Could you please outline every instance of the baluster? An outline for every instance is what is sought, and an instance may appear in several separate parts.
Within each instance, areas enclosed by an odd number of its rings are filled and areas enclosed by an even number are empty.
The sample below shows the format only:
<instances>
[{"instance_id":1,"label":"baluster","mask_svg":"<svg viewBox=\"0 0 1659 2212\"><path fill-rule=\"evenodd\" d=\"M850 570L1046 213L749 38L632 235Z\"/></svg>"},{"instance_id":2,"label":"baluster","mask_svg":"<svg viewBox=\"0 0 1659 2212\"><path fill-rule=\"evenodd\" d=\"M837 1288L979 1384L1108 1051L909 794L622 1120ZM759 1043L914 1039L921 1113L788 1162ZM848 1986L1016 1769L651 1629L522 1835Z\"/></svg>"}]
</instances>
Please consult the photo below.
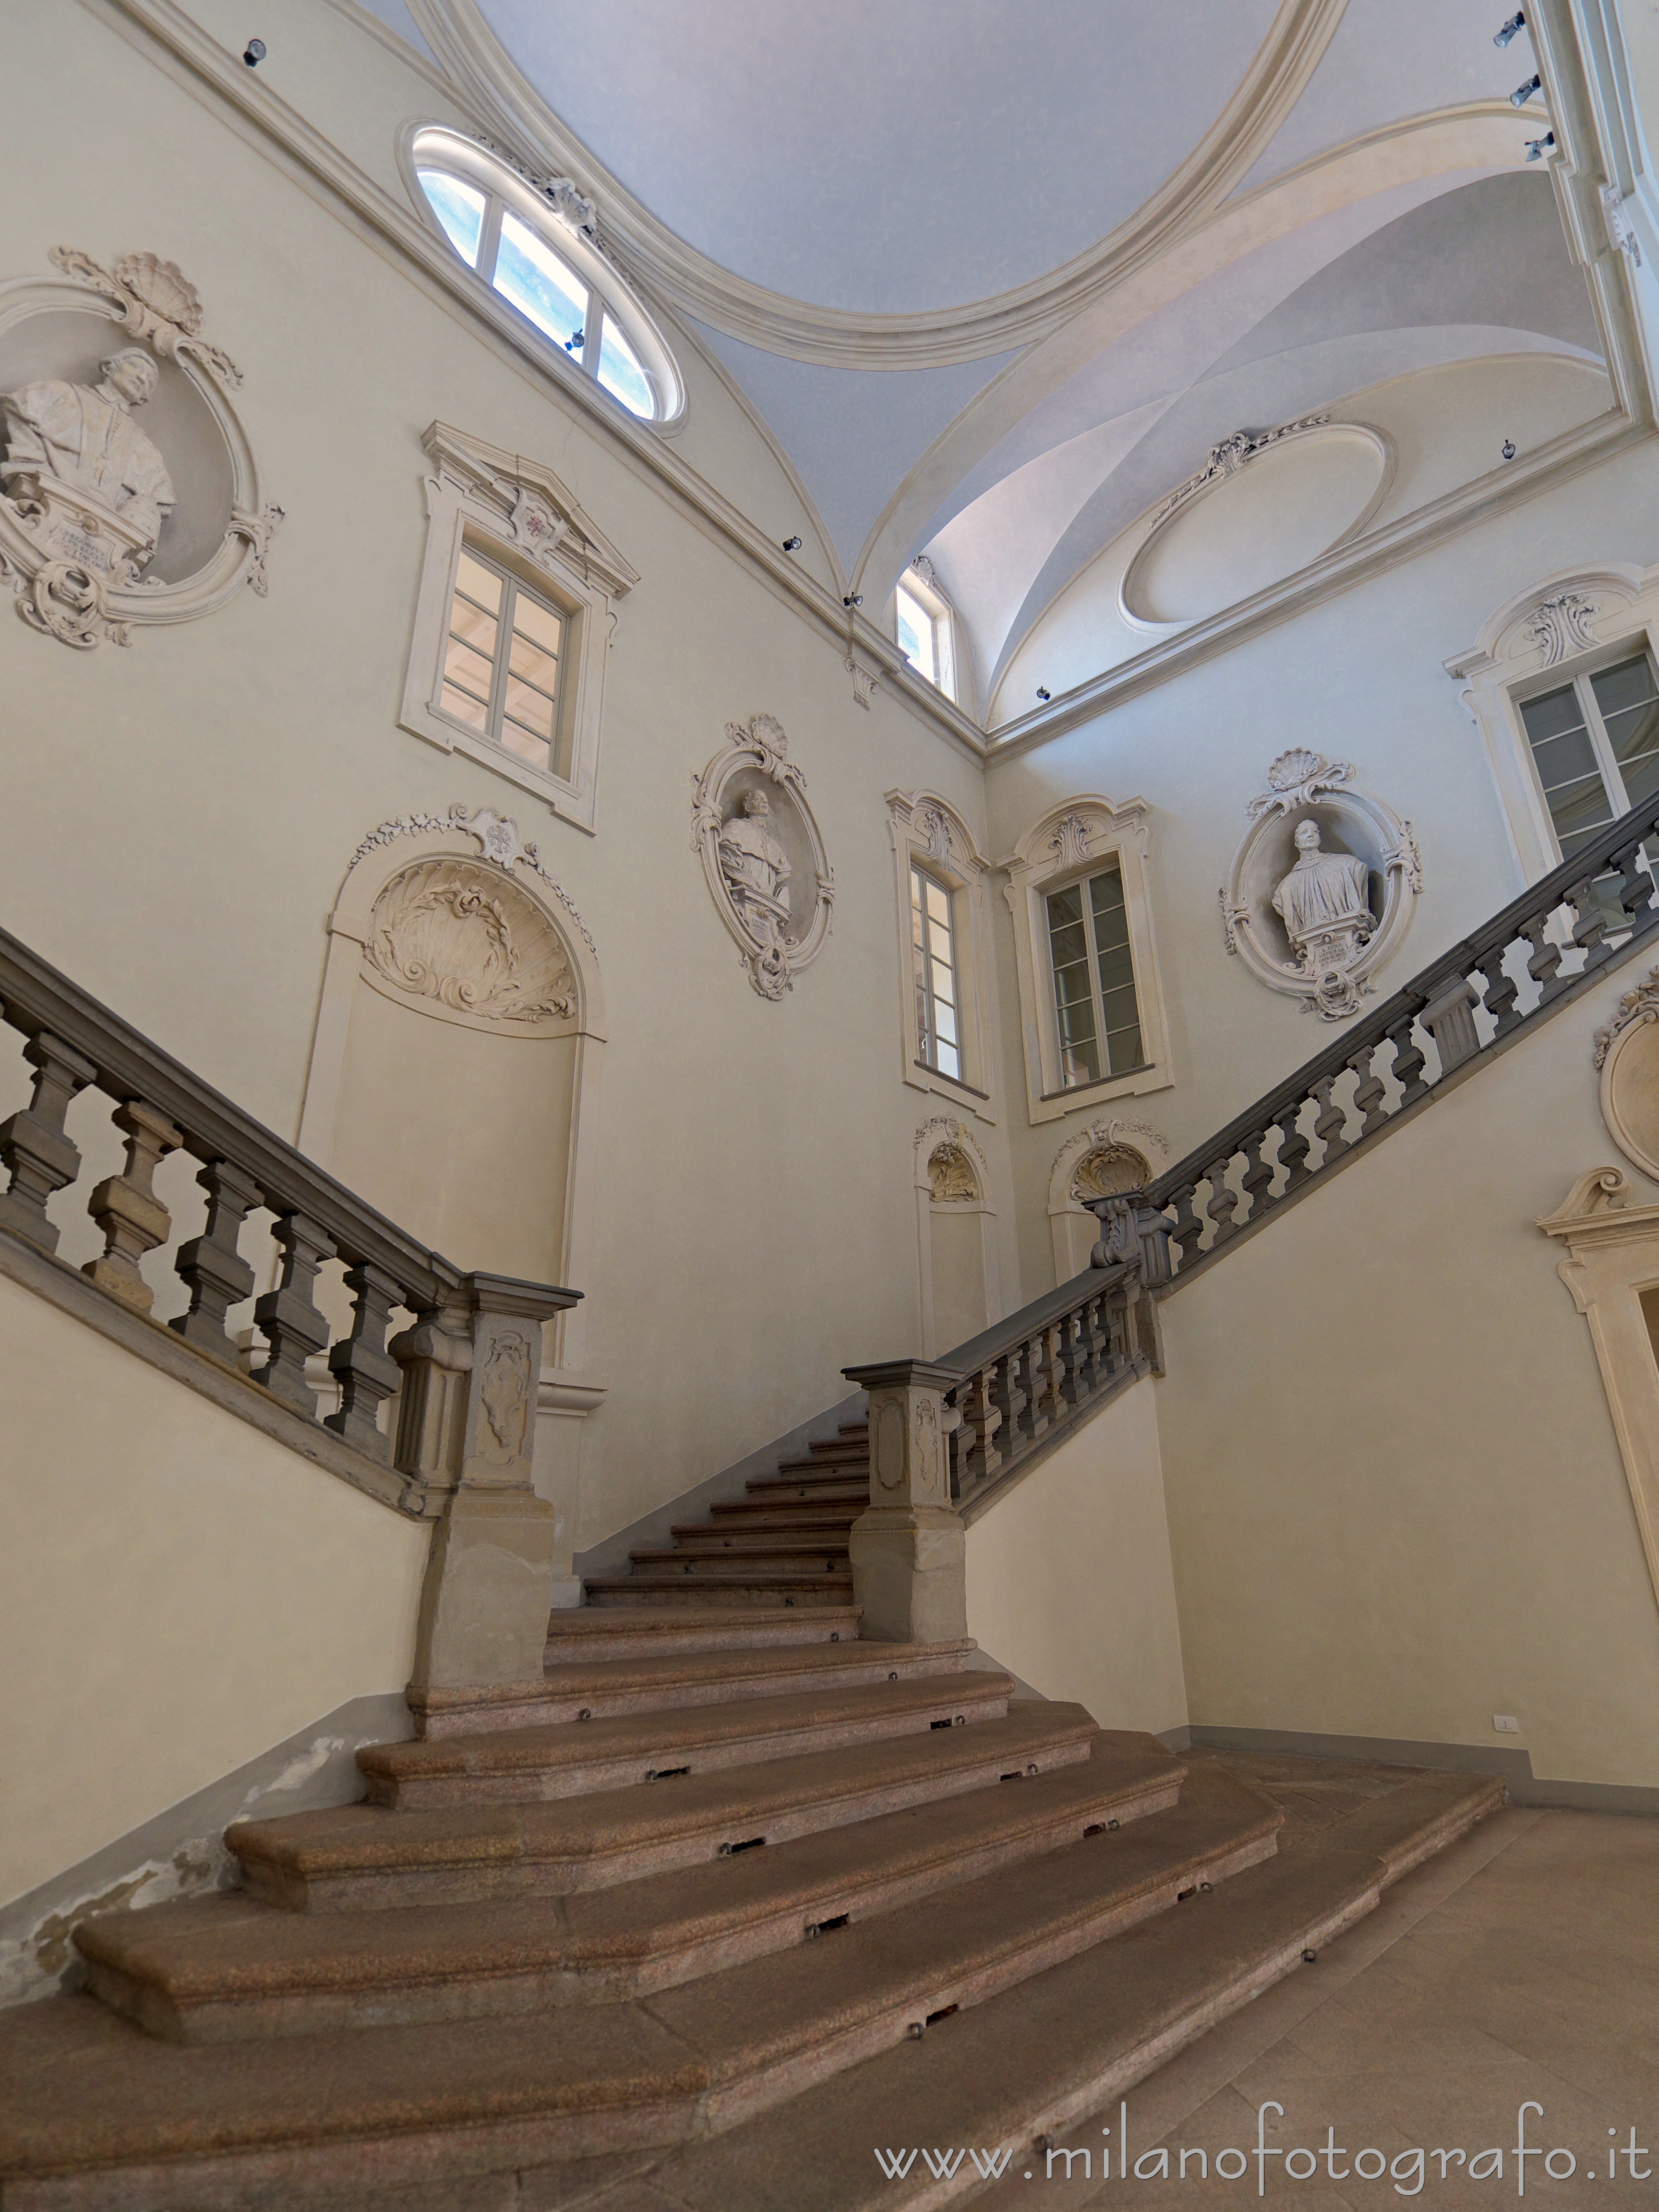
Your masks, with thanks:
<instances>
[{"instance_id":1,"label":"baluster","mask_svg":"<svg viewBox=\"0 0 1659 2212\"><path fill-rule=\"evenodd\" d=\"M349 1443L378 1460L390 1463L392 1438L380 1431L377 1413L381 1403L397 1392L400 1379L398 1364L385 1349L392 1308L404 1301L400 1285L373 1265L363 1261L348 1270L343 1281L354 1295L354 1326L350 1336L336 1345L330 1352L329 1366L338 1380L342 1394L340 1408L323 1421Z\"/></svg>"},{"instance_id":2,"label":"baluster","mask_svg":"<svg viewBox=\"0 0 1659 2212\"><path fill-rule=\"evenodd\" d=\"M1420 1078L1425 1063L1425 1057L1414 1041L1413 1030L1416 1018L1413 1014L1392 1025L1385 1034L1395 1048L1394 1076L1404 1087L1396 1111L1402 1110L1429 1092L1429 1085Z\"/></svg>"},{"instance_id":3,"label":"baluster","mask_svg":"<svg viewBox=\"0 0 1659 2212\"><path fill-rule=\"evenodd\" d=\"M328 1345L329 1326L311 1297L319 1267L334 1255L332 1243L321 1226L295 1210L281 1212L273 1232L284 1256L280 1285L255 1301L254 1318L264 1333L270 1348L268 1362L252 1378L312 1419L316 1419L316 1395L304 1377L305 1360Z\"/></svg>"},{"instance_id":4,"label":"baluster","mask_svg":"<svg viewBox=\"0 0 1659 2212\"><path fill-rule=\"evenodd\" d=\"M1653 910L1656 882L1644 860L1644 842L1639 840L1614 855L1611 864L1622 872L1617 894L1620 909L1630 921L1633 933L1640 934L1645 927L1659 917Z\"/></svg>"},{"instance_id":5,"label":"baluster","mask_svg":"<svg viewBox=\"0 0 1659 2212\"><path fill-rule=\"evenodd\" d=\"M1064 1373L1058 1324L1050 1324L1032 1339L1028 1348L1031 1356L1028 1370L1032 1376L1031 1410L1031 1434L1035 1439L1063 1417L1066 1408L1060 1389Z\"/></svg>"},{"instance_id":6,"label":"baluster","mask_svg":"<svg viewBox=\"0 0 1659 2212\"><path fill-rule=\"evenodd\" d=\"M182 1134L162 1115L143 1101L134 1100L122 1104L111 1119L127 1140L124 1173L104 1179L94 1188L87 1209L106 1238L104 1255L84 1264L81 1271L95 1284L140 1313L149 1314L155 1295L139 1271L143 1255L168 1241L172 1216L153 1193L153 1175L161 1158L183 1143Z\"/></svg>"},{"instance_id":7,"label":"baluster","mask_svg":"<svg viewBox=\"0 0 1659 2212\"><path fill-rule=\"evenodd\" d=\"M1602 964L1611 957L1612 948L1605 943L1608 919L1597 894L1595 881L1588 878L1575 886L1567 893L1565 902L1577 915L1571 939L1574 945L1584 950L1585 957L1581 975Z\"/></svg>"},{"instance_id":8,"label":"baluster","mask_svg":"<svg viewBox=\"0 0 1659 2212\"><path fill-rule=\"evenodd\" d=\"M1520 1025L1524 1018L1516 1009L1518 998L1518 988L1504 965L1504 951L1501 948L1475 963L1475 973L1481 978L1484 988L1480 992L1480 1000L1496 1018L1493 1042Z\"/></svg>"},{"instance_id":9,"label":"baluster","mask_svg":"<svg viewBox=\"0 0 1659 2212\"><path fill-rule=\"evenodd\" d=\"M1018 1417L1028 1404L1028 1396L1019 1380L1025 1346L1018 1346L994 1361L991 1396L999 1411L1005 1462L1019 1456L1028 1440Z\"/></svg>"},{"instance_id":10,"label":"baluster","mask_svg":"<svg viewBox=\"0 0 1659 2212\"><path fill-rule=\"evenodd\" d=\"M1535 917L1522 925L1520 933L1534 948L1528 963L1528 973L1540 987L1540 1005L1552 994L1551 986L1559 967L1562 957L1562 947L1546 933L1550 916L1547 915Z\"/></svg>"},{"instance_id":11,"label":"baluster","mask_svg":"<svg viewBox=\"0 0 1659 2212\"><path fill-rule=\"evenodd\" d=\"M1273 1118L1281 1135L1276 1164L1286 1170L1286 1181L1279 1195L1282 1200L1310 1177L1310 1171L1305 1164L1310 1143L1299 1127L1299 1118L1305 1103L1305 1099L1292 1102Z\"/></svg>"},{"instance_id":12,"label":"baluster","mask_svg":"<svg viewBox=\"0 0 1659 2212\"><path fill-rule=\"evenodd\" d=\"M1193 1207L1197 1188L1195 1181L1182 1184L1174 1194L1176 1218L1170 1232L1170 1241L1176 1250L1177 1267L1185 1264L1189 1256L1196 1250L1203 1225Z\"/></svg>"},{"instance_id":13,"label":"baluster","mask_svg":"<svg viewBox=\"0 0 1659 2212\"><path fill-rule=\"evenodd\" d=\"M1382 1126L1389 1116L1382 1109L1387 1087L1374 1069L1375 1046L1365 1046L1351 1056L1347 1064L1358 1078L1353 1100L1354 1109L1364 1116L1358 1139L1367 1137L1375 1129Z\"/></svg>"},{"instance_id":14,"label":"baluster","mask_svg":"<svg viewBox=\"0 0 1659 2212\"><path fill-rule=\"evenodd\" d=\"M1248 1195L1250 1210L1249 1218L1255 1221L1272 1201L1267 1194L1274 1177L1274 1164L1262 1161L1261 1150L1267 1133L1264 1128L1253 1133L1244 1139L1240 1148L1246 1160L1246 1167L1241 1179L1242 1188Z\"/></svg>"},{"instance_id":15,"label":"baluster","mask_svg":"<svg viewBox=\"0 0 1659 2212\"><path fill-rule=\"evenodd\" d=\"M995 1364L973 1371L964 1383L963 1426L969 1439L968 1449L962 1457L965 1487L976 1486L989 1478L1003 1462L1003 1455L994 1440L1001 1425L1002 1416L992 1394Z\"/></svg>"},{"instance_id":16,"label":"baluster","mask_svg":"<svg viewBox=\"0 0 1659 2212\"><path fill-rule=\"evenodd\" d=\"M81 1151L64 1133L65 1116L71 1100L96 1076L94 1066L52 1036L43 1031L28 1040L23 1055L36 1071L30 1103L0 1124L0 1160L10 1171L10 1183L0 1200L0 1226L48 1255L56 1251L61 1232L46 1218L45 1208L50 1197L75 1181L81 1169Z\"/></svg>"},{"instance_id":17,"label":"baluster","mask_svg":"<svg viewBox=\"0 0 1659 2212\"><path fill-rule=\"evenodd\" d=\"M1221 1157L1203 1171L1210 1182L1211 1198L1206 1211L1217 1227L1210 1249L1216 1249L1234 1232L1231 1217L1239 1201L1225 1179L1232 1157L1231 1152Z\"/></svg>"},{"instance_id":18,"label":"baluster","mask_svg":"<svg viewBox=\"0 0 1659 2212\"><path fill-rule=\"evenodd\" d=\"M1086 1307L1079 1306L1066 1315L1060 1322L1063 1374L1060 1388L1063 1404L1068 1412L1074 1412L1086 1401L1091 1389L1086 1370L1089 1350L1084 1323Z\"/></svg>"},{"instance_id":19,"label":"baluster","mask_svg":"<svg viewBox=\"0 0 1659 2212\"><path fill-rule=\"evenodd\" d=\"M1082 1371L1088 1394L1091 1395L1097 1390L1107 1370L1109 1352L1109 1337L1103 1319L1107 1292L1103 1289L1090 1295L1079 1313L1079 1331L1085 1349Z\"/></svg>"},{"instance_id":20,"label":"baluster","mask_svg":"<svg viewBox=\"0 0 1659 2212\"><path fill-rule=\"evenodd\" d=\"M1126 1277L1113 1285L1106 1298L1106 1322L1109 1349L1106 1364L1109 1375L1115 1375L1132 1356L1128 1330L1128 1310L1131 1295L1139 1286L1139 1277Z\"/></svg>"},{"instance_id":21,"label":"baluster","mask_svg":"<svg viewBox=\"0 0 1659 2212\"><path fill-rule=\"evenodd\" d=\"M196 1180L209 1197L205 1231L181 1245L174 1266L191 1294L188 1312L173 1318L167 1325L200 1350L222 1360L235 1362L237 1350L224 1324L228 1311L253 1291L256 1272L239 1254L239 1236L249 1212L259 1201L260 1193L255 1181L230 1161L214 1161L202 1169Z\"/></svg>"},{"instance_id":22,"label":"baluster","mask_svg":"<svg viewBox=\"0 0 1659 2212\"><path fill-rule=\"evenodd\" d=\"M1324 1146L1319 1170L1328 1167L1349 1148L1346 1109L1333 1101L1331 1093L1336 1077L1328 1075L1315 1081L1310 1089L1319 1109L1312 1134Z\"/></svg>"}]
</instances>

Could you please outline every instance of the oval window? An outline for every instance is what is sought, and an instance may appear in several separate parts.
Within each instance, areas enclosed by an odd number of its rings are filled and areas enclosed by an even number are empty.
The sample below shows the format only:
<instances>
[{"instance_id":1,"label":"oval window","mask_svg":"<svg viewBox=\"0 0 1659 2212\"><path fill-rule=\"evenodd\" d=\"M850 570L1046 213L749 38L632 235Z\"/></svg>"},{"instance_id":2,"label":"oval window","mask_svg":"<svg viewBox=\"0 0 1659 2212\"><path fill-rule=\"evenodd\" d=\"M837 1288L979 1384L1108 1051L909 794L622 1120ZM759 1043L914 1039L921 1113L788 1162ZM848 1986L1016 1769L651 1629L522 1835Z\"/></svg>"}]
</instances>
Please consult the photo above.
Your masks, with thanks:
<instances>
[{"instance_id":1,"label":"oval window","mask_svg":"<svg viewBox=\"0 0 1659 2212\"><path fill-rule=\"evenodd\" d=\"M653 323L606 261L595 241L570 222L540 191L487 149L451 131L428 126L415 132L410 155L424 212L461 260L613 398L636 417L660 423L674 421L684 410L684 390L672 356Z\"/></svg>"}]
</instances>

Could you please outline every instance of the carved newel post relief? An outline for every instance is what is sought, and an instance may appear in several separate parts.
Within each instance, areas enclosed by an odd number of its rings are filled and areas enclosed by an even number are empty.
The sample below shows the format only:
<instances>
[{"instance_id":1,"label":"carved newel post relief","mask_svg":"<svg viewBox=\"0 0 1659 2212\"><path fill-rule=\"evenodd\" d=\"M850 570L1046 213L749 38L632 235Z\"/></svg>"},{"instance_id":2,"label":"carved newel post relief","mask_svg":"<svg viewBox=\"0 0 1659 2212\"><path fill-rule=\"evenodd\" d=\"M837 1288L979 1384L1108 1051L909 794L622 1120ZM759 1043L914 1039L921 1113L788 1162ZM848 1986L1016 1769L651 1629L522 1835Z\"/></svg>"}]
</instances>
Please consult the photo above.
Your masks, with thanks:
<instances>
[{"instance_id":1,"label":"carved newel post relief","mask_svg":"<svg viewBox=\"0 0 1659 2212\"><path fill-rule=\"evenodd\" d=\"M33 628L83 651L106 640L128 644L135 623L178 621L212 611L246 583L264 592L265 547L283 511L261 501L251 451L227 396L242 380L230 357L200 337L201 300L177 266L147 252L125 256L110 272L81 252L58 247L51 254L63 280L16 280L0 286L0 580L11 584L21 615ZM142 343L110 344L115 325Z\"/></svg>"},{"instance_id":2,"label":"carved newel post relief","mask_svg":"<svg viewBox=\"0 0 1659 2212\"><path fill-rule=\"evenodd\" d=\"M927 1644L966 1636L965 1532L951 1498L944 1393L961 1379L960 1370L927 1361L907 1359L843 1370L848 1380L868 1393L872 1477L870 1508L854 1523L848 1540L856 1603L862 1607L861 1633L882 1640Z\"/></svg>"},{"instance_id":3,"label":"carved newel post relief","mask_svg":"<svg viewBox=\"0 0 1659 2212\"><path fill-rule=\"evenodd\" d=\"M736 943L753 988L766 1000L778 1000L821 950L833 915L834 882L817 824L805 797L805 778L788 757L787 735L774 717L761 714L748 725L727 724L726 744L696 781L693 807L693 848L700 854L716 908Z\"/></svg>"},{"instance_id":4,"label":"carved newel post relief","mask_svg":"<svg viewBox=\"0 0 1659 2212\"><path fill-rule=\"evenodd\" d=\"M1408 927L1413 902L1422 884L1420 861L1411 826L1380 801L1352 788L1356 768L1298 747L1279 756L1267 769L1267 788L1247 804L1250 823L1220 896L1225 948L1272 989L1298 998L1304 1007L1333 1022L1352 1018L1373 988L1370 977L1393 955Z\"/></svg>"}]
</instances>

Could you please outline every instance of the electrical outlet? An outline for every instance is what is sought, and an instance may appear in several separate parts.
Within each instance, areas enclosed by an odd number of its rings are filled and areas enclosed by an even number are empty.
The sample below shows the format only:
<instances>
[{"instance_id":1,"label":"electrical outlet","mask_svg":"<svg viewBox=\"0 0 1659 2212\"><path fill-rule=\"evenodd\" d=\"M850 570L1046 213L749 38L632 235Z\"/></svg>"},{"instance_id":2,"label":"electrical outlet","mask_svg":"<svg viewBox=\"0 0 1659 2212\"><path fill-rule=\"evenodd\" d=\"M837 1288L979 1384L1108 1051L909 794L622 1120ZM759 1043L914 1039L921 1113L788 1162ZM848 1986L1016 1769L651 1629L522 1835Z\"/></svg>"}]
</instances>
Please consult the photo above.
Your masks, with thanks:
<instances>
[{"instance_id":1,"label":"electrical outlet","mask_svg":"<svg viewBox=\"0 0 1659 2212\"><path fill-rule=\"evenodd\" d=\"M1492 1717L1492 1725L1495 1732L1520 1733L1520 1723L1516 1716L1495 1713Z\"/></svg>"}]
</instances>

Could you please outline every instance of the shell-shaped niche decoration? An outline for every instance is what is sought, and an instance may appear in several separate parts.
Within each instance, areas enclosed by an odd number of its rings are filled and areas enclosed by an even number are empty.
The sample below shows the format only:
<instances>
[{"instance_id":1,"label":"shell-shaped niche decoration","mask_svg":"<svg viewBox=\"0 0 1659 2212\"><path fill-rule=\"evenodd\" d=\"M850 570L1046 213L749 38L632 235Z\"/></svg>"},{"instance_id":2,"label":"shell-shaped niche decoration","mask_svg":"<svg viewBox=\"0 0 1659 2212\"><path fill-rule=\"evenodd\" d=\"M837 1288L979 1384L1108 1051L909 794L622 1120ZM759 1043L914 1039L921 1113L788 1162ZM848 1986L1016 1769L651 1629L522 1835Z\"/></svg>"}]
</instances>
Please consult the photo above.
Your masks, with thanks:
<instances>
[{"instance_id":1,"label":"shell-shaped niche decoration","mask_svg":"<svg viewBox=\"0 0 1659 2212\"><path fill-rule=\"evenodd\" d=\"M711 895L757 994L776 1002L821 951L832 923L835 885L820 833L806 798L805 776L788 757L787 734L774 716L757 714L748 725L726 724L726 743L697 781L693 802L692 848L701 855Z\"/></svg>"},{"instance_id":2,"label":"shell-shaped niche decoration","mask_svg":"<svg viewBox=\"0 0 1659 2212\"><path fill-rule=\"evenodd\" d=\"M464 859L437 856L419 861L391 878L376 900L363 950L363 978L389 998L415 1002L421 1011L478 1028L521 1036L560 1034L574 1021L578 989L562 946L545 915L509 875Z\"/></svg>"},{"instance_id":3,"label":"shell-shaped niche decoration","mask_svg":"<svg viewBox=\"0 0 1659 2212\"><path fill-rule=\"evenodd\" d=\"M1421 863L1411 826L1380 800L1353 789L1357 769L1305 748L1293 748L1277 757L1267 772L1267 788L1248 801L1250 823L1219 894L1224 945L1261 981L1333 1023L1351 1018L1373 988L1370 978L1396 951L1408 927L1415 898L1422 886Z\"/></svg>"},{"instance_id":4,"label":"shell-shaped niche decoration","mask_svg":"<svg viewBox=\"0 0 1659 2212\"><path fill-rule=\"evenodd\" d=\"M1098 1146L1085 1154L1073 1172L1069 1194L1079 1203L1143 1189L1152 1179L1152 1169L1144 1155L1131 1146L1117 1143Z\"/></svg>"},{"instance_id":5,"label":"shell-shaped niche decoration","mask_svg":"<svg viewBox=\"0 0 1659 2212\"><path fill-rule=\"evenodd\" d=\"M1659 967L1655 967L1646 980L1622 995L1607 1024L1594 1034L1594 1062L1600 1073L1600 1107L1607 1130L1624 1154L1649 1177L1659 1182Z\"/></svg>"},{"instance_id":6,"label":"shell-shaped niche decoration","mask_svg":"<svg viewBox=\"0 0 1659 2212\"><path fill-rule=\"evenodd\" d=\"M937 1147L927 1162L931 1199L935 1204L976 1203L982 1196L976 1171L967 1152L961 1145L945 1142Z\"/></svg>"}]
</instances>

